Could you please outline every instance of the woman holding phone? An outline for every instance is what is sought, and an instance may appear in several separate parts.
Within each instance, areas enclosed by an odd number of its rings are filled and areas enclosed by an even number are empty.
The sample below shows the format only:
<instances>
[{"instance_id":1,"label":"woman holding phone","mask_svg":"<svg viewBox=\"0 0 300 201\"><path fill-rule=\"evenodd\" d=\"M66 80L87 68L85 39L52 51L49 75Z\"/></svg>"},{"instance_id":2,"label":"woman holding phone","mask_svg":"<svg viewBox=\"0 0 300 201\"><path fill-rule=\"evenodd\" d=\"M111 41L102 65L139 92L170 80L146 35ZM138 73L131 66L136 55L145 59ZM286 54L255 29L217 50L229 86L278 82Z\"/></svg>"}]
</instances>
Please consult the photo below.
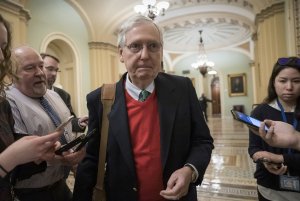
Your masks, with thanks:
<instances>
[{"instance_id":1,"label":"woman holding phone","mask_svg":"<svg viewBox=\"0 0 300 201\"><path fill-rule=\"evenodd\" d=\"M299 184L300 170L300 152L290 148L276 148L268 145L267 143L251 130L249 131L249 146L248 150L249 154L257 164L254 176L257 180L258 188L258 197L260 201L279 200L284 200L293 201L299 200L300 194ZM257 106L252 112L251 116L261 121L267 119L271 119L277 121L283 121L293 126L295 130L300 131L300 123L298 118L297 118L300 113L300 58L296 57L291 57L287 58L279 58L275 64L269 81L268 90L268 94L263 103Z\"/></svg>"},{"instance_id":2,"label":"woman holding phone","mask_svg":"<svg viewBox=\"0 0 300 201\"><path fill-rule=\"evenodd\" d=\"M7 85L4 79L6 76L10 77L14 76L12 72L11 51L10 52L11 40L11 34L9 24L0 13L0 200L8 201L12 200L10 185L10 172L18 165L34 161L38 163L43 160L48 160L54 157L54 151L56 143L62 133L61 130L42 137L34 136L27 136L15 141L13 136L14 130L14 122L10 106L5 97L5 93L4 89Z\"/></svg>"}]
</instances>

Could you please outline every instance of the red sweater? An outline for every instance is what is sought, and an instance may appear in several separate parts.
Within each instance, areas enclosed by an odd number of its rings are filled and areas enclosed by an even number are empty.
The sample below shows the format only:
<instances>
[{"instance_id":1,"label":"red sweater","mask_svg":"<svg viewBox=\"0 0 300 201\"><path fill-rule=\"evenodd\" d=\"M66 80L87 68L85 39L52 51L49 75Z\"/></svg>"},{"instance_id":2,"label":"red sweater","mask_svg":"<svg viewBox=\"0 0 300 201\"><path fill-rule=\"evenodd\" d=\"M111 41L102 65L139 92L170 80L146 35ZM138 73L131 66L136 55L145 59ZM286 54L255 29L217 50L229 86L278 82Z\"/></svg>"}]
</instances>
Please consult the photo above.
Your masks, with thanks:
<instances>
[{"instance_id":1,"label":"red sweater","mask_svg":"<svg viewBox=\"0 0 300 201\"><path fill-rule=\"evenodd\" d=\"M163 191L162 172L162 168L160 152L160 130L158 108L157 101L157 97L154 91L144 102L140 102L135 100L126 92L127 112L128 110L129 123L133 153L136 171L138 182L138 201L162 201L164 200L159 194L162 189Z\"/></svg>"}]
</instances>

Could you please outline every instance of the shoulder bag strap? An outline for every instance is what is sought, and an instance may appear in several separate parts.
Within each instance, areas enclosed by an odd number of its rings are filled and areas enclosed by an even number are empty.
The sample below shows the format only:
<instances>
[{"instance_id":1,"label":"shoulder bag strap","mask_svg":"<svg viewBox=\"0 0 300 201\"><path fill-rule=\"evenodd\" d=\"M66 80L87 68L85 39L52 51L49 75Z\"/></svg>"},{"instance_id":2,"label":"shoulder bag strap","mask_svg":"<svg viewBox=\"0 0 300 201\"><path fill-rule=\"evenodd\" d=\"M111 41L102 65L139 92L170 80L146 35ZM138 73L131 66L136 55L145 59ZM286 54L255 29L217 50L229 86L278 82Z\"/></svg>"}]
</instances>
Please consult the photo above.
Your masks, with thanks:
<instances>
[{"instance_id":1,"label":"shoulder bag strap","mask_svg":"<svg viewBox=\"0 0 300 201\"><path fill-rule=\"evenodd\" d=\"M94 201L104 201L105 199L104 178L105 173L106 151L108 135L109 122L108 118L108 114L109 114L111 110L111 106L113 105L115 97L116 85L117 84L103 84L101 90L101 101L103 105L102 122L102 127L100 135L100 142L99 157L98 166L97 183L94 189L93 198Z\"/></svg>"}]
</instances>

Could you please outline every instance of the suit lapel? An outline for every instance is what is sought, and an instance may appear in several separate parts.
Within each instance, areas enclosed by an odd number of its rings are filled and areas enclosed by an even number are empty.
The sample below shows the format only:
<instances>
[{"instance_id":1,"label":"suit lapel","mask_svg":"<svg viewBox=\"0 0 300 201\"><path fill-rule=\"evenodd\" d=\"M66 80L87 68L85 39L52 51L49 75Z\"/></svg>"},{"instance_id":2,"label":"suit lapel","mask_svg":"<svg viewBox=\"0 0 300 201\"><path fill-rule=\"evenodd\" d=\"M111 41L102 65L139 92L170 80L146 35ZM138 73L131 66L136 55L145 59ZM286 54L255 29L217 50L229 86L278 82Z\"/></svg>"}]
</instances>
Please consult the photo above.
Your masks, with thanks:
<instances>
[{"instance_id":1,"label":"suit lapel","mask_svg":"<svg viewBox=\"0 0 300 201\"><path fill-rule=\"evenodd\" d=\"M175 119L176 107L177 109L179 93L178 95L176 92L175 86L171 84L173 82L166 82L165 77L159 74L155 80L155 89L157 94L158 102L158 109L160 121L161 149L161 153L163 169L165 168L166 163L169 151L172 134L172 130ZM134 162L131 143L129 130L127 110L126 109L125 93L123 85L123 79L117 83L116 96L115 102L109 115L109 121L118 123L110 126L110 132L117 141L122 154L131 172L134 177L136 176L135 171Z\"/></svg>"},{"instance_id":2,"label":"suit lapel","mask_svg":"<svg viewBox=\"0 0 300 201\"><path fill-rule=\"evenodd\" d=\"M171 84L173 82L166 82L165 78L163 74L159 74L155 80L155 87L157 95L158 101L158 106L160 122L160 126L161 146L161 153L163 169L165 168L166 163L168 155L170 149L170 145L172 134L172 130L175 119L175 114L178 102L178 98L179 96L176 92L175 86Z\"/></svg>"},{"instance_id":3,"label":"suit lapel","mask_svg":"<svg viewBox=\"0 0 300 201\"><path fill-rule=\"evenodd\" d=\"M117 142L123 156L133 176L135 177L135 172L134 161L132 151L130 136L128 122L128 117L126 107L125 95L124 94L123 79L121 79L121 81L117 83L116 94L116 96L115 101L110 114L109 115L109 121L112 122L116 122L114 125L110 125L110 132Z\"/></svg>"}]
</instances>

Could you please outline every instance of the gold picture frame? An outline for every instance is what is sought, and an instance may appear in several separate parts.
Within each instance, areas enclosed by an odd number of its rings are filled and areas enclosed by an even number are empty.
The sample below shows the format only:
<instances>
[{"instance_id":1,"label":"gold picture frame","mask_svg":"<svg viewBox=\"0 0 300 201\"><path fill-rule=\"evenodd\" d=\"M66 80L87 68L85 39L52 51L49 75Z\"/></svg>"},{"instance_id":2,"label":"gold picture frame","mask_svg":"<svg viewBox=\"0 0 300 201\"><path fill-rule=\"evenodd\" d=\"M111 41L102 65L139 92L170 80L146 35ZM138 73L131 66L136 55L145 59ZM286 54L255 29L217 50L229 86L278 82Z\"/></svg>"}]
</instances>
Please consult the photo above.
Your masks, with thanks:
<instances>
[{"instance_id":1,"label":"gold picture frame","mask_svg":"<svg viewBox=\"0 0 300 201\"><path fill-rule=\"evenodd\" d=\"M247 94L247 85L246 74L244 73L240 74L229 74L228 77L228 86L229 96L233 97L234 96L246 96Z\"/></svg>"}]
</instances>

